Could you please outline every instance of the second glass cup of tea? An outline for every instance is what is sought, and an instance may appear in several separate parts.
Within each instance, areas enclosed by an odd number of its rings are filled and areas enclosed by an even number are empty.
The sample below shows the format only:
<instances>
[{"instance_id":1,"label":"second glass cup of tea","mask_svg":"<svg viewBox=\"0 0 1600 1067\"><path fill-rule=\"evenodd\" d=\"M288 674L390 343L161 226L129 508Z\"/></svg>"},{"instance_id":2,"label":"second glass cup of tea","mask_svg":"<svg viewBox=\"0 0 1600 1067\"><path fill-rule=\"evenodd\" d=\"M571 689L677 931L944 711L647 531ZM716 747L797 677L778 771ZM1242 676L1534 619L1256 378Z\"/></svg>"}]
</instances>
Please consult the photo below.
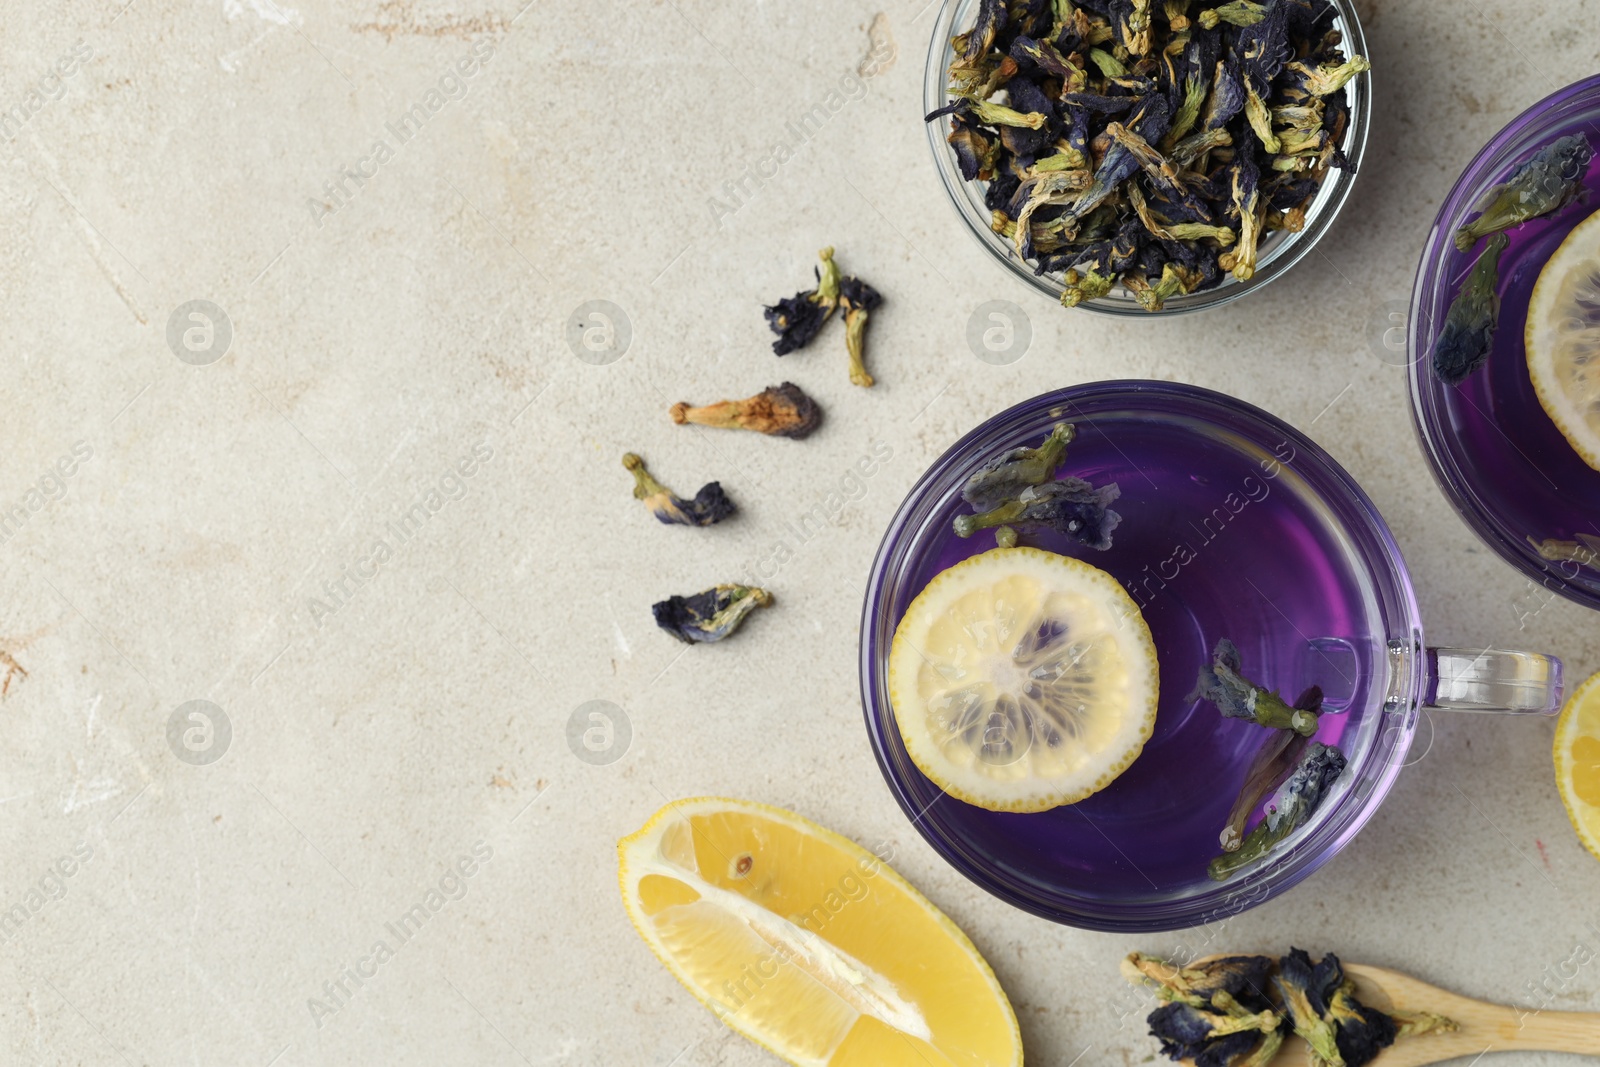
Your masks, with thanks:
<instances>
[{"instance_id":1,"label":"second glass cup of tea","mask_svg":"<svg viewBox=\"0 0 1600 1067\"><path fill-rule=\"evenodd\" d=\"M1198 387L1154 381L1110 381L1068 388L1029 400L989 420L954 445L922 476L898 510L877 554L864 605L860 663L867 728L877 759L900 806L929 843L957 869L1001 899L1054 921L1091 929L1146 932L1201 925L1264 902L1309 876L1353 838L1385 798L1406 759L1421 708L1549 714L1561 706L1561 664L1552 657L1518 652L1439 649L1426 647L1409 574L1389 530L1365 493L1323 449L1282 421L1244 402ZM887 692L886 663L895 628L912 599L939 572L994 545L988 531L962 541L951 530L965 479L1010 448L1038 445L1057 421L1072 421L1078 431L1060 473L1120 486L1119 525L1111 549L1096 553L1049 533L1026 542L1079 557L1111 573L1140 605L1159 656L1160 700L1154 734L1132 766L1104 790L1077 804L1033 814L990 812L947 796L917 769L903 745ZM1222 637L1238 645L1247 677L1289 695L1318 684L1326 695L1317 740L1340 747L1349 765L1308 824L1258 862L1219 884L1206 869L1262 734L1255 724L1222 717L1211 703L1189 698L1199 670Z\"/></svg>"},{"instance_id":2,"label":"second glass cup of tea","mask_svg":"<svg viewBox=\"0 0 1600 1067\"><path fill-rule=\"evenodd\" d=\"M1600 79L1598 75L1562 89L1526 110L1491 139L1466 169L1440 208L1420 261L1409 318L1409 384L1417 433L1439 485L1463 519L1495 552L1539 586L1593 608L1600 608L1600 561L1583 541L1600 534L1600 472L1583 460L1544 411L1530 377L1524 346L1530 298L1547 260L1600 203L1600 155L1592 161L1584 179L1585 194L1558 211L1514 228L1499 265L1500 308L1491 351L1484 365L1459 385L1444 384L1432 370L1430 356L1452 301L1482 247L1462 251L1452 242L1455 229L1475 216L1483 195L1541 149L1566 136L1583 133L1597 151L1600 145ZM1547 541L1575 545L1574 558L1549 557L1539 550Z\"/></svg>"}]
</instances>

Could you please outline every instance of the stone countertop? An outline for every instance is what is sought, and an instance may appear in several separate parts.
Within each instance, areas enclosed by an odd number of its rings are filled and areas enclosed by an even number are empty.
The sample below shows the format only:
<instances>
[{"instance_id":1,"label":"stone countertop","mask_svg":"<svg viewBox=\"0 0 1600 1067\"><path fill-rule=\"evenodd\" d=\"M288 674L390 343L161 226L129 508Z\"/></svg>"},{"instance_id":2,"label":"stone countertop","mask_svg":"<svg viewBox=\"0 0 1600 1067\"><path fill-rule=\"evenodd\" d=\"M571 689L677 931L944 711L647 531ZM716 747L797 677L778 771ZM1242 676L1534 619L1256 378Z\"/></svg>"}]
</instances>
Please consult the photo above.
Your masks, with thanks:
<instances>
[{"instance_id":1,"label":"stone countertop","mask_svg":"<svg viewBox=\"0 0 1600 1067\"><path fill-rule=\"evenodd\" d=\"M1365 173L1319 252L1261 294L1196 318L1133 322L1060 311L986 260L942 198L918 116L933 6L722 0L580 4L366 0L315 8L287 0L72 2L1 10L0 261L6 416L0 424L0 505L24 509L0 537L0 667L14 663L0 707L0 951L0 1059L39 1064L768 1064L772 1057L727 1031L656 963L628 925L616 893L614 844L670 798L721 793L790 807L861 842L890 841L898 869L971 934L1015 1003L1030 1064L1136 1064L1156 1051L1134 1015L1121 1026L1106 997L1125 952L1314 945L1506 1003L1600 1009L1600 930L1600 867L1578 844L1550 781L1551 722L1433 717L1390 800L1355 842L1305 885L1217 930L1130 938L1057 927L996 902L935 857L893 804L863 738L854 661L861 585L882 529L914 478L954 439L997 410L1050 388L1112 376L1185 380L1236 394L1311 432L1368 488L1413 567L1431 642L1548 649L1579 679L1600 666L1596 615L1543 598L1468 532L1433 485L1413 438L1401 367L1383 344L1438 203L1479 144L1526 105L1597 67L1595 3L1361 2L1379 97ZM793 291L823 244L888 295L870 330L874 391L853 388L830 345L773 363L759 303ZM803 444L674 428L667 405L750 393L788 377L828 408L825 428ZM780 600L730 643L685 651L652 626L650 602L758 569ZM680 491L719 477L740 500L740 518L702 534L660 528L630 496L618 456L631 448ZM1012 301L1032 325L1026 356L1003 367L973 358L967 321L986 300ZM586 764L568 747L568 720L596 699L622 708L628 735L612 763ZM330 1013L309 1005L383 939L398 947ZM832 524L800 543L787 524L835 492L845 498ZM437 912L403 943L388 928L444 882ZM599 308L615 332L588 349L572 324ZM892 455L858 479L856 459L884 445Z\"/></svg>"}]
</instances>

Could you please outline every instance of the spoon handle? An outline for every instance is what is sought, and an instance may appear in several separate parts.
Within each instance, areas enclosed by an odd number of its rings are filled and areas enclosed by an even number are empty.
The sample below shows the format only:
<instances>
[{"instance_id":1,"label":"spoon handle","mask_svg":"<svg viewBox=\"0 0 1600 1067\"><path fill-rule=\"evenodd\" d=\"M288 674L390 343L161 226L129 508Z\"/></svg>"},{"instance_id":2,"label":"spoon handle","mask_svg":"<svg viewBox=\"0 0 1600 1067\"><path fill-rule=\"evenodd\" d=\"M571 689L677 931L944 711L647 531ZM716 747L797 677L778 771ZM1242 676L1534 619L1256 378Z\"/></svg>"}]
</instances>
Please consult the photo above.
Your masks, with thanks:
<instances>
[{"instance_id":1,"label":"spoon handle","mask_svg":"<svg viewBox=\"0 0 1600 1067\"><path fill-rule=\"evenodd\" d=\"M1555 1051L1600 1056L1600 1013L1541 1012L1518 1019L1510 1033L1505 1033L1506 1043L1496 1047L1532 1050Z\"/></svg>"}]
</instances>

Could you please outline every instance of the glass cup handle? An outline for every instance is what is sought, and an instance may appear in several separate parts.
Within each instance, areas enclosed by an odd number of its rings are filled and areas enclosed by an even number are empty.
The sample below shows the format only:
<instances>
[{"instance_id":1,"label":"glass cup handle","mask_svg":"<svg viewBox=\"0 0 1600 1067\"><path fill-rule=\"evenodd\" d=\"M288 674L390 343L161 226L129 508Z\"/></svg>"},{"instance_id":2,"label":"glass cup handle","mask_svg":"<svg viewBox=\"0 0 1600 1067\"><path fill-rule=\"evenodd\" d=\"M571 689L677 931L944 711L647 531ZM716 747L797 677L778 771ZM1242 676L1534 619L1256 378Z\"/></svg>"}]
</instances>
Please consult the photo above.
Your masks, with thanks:
<instances>
[{"instance_id":1,"label":"glass cup handle","mask_svg":"<svg viewBox=\"0 0 1600 1067\"><path fill-rule=\"evenodd\" d=\"M1424 703L1427 708L1466 712L1553 715L1561 709L1563 694L1563 668L1560 659L1540 654L1496 649L1473 651L1455 648L1430 648L1426 648L1426 664L1429 678Z\"/></svg>"}]
</instances>

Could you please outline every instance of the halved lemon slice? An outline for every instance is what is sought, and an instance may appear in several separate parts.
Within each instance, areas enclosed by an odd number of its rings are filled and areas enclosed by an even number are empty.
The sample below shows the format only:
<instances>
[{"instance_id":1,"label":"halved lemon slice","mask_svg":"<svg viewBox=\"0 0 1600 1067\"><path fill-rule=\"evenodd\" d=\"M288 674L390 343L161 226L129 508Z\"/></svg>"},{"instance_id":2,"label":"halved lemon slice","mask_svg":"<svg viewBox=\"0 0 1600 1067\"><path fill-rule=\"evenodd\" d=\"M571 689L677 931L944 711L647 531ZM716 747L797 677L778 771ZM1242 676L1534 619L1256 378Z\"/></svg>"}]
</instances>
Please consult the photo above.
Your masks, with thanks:
<instances>
[{"instance_id":1,"label":"halved lemon slice","mask_svg":"<svg viewBox=\"0 0 1600 1067\"><path fill-rule=\"evenodd\" d=\"M622 899L636 930L679 981L726 1024L794 1065L805 1067L1021 1067L1022 1049L1014 1012L985 960L950 920L872 852L789 811L739 800L700 797L670 803L618 845Z\"/></svg>"},{"instance_id":2,"label":"halved lemon slice","mask_svg":"<svg viewBox=\"0 0 1600 1067\"><path fill-rule=\"evenodd\" d=\"M1600 858L1600 672L1589 678L1568 697L1557 724L1554 743L1554 758L1557 784L1570 818L1580 838L1591 852Z\"/></svg>"},{"instance_id":3,"label":"halved lemon slice","mask_svg":"<svg viewBox=\"0 0 1600 1067\"><path fill-rule=\"evenodd\" d=\"M1110 574L1081 561L1035 548L999 548L970 558L938 574L911 603L897 628L889 656L888 684L895 717L910 756L923 773L951 796L991 810L1033 812L1077 802L1105 787L1132 764L1153 732L1158 701L1158 668L1153 640L1136 603Z\"/></svg>"},{"instance_id":4,"label":"halved lemon slice","mask_svg":"<svg viewBox=\"0 0 1600 1067\"><path fill-rule=\"evenodd\" d=\"M1531 381L1545 411L1575 450L1590 466L1600 470L1600 211L1578 225L1544 266L1532 290L1526 323L1525 348Z\"/></svg>"}]
</instances>

